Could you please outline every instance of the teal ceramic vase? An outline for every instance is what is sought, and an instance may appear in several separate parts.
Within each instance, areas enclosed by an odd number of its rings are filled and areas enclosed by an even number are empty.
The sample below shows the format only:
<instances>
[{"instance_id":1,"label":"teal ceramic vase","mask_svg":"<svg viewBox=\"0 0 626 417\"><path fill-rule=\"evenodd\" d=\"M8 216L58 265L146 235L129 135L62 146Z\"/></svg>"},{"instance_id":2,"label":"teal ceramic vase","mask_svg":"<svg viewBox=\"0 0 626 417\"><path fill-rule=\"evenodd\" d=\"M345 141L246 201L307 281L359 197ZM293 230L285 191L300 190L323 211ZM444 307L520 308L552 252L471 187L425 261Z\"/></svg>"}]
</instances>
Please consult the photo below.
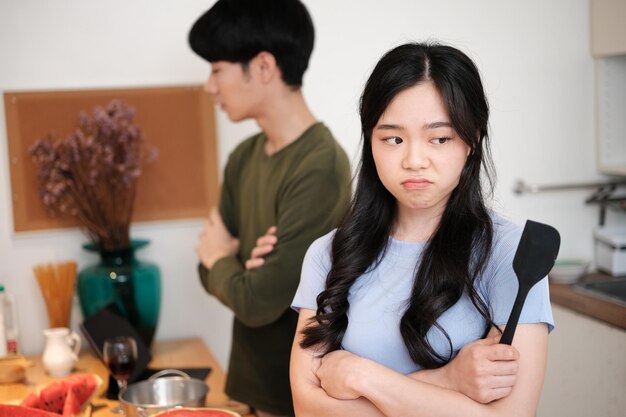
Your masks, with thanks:
<instances>
[{"instance_id":1,"label":"teal ceramic vase","mask_svg":"<svg viewBox=\"0 0 626 417\"><path fill-rule=\"evenodd\" d=\"M135 252L150 242L146 240L132 240L130 248L108 251L101 250L93 243L82 245L85 250L99 253L100 257L99 263L86 267L79 272L77 280L78 293L81 309L85 319L104 309L109 309L126 318L138 332L146 346L150 346L154 336L159 316L161 287L159 268L155 264L139 260L135 257Z\"/></svg>"}]
</instances>

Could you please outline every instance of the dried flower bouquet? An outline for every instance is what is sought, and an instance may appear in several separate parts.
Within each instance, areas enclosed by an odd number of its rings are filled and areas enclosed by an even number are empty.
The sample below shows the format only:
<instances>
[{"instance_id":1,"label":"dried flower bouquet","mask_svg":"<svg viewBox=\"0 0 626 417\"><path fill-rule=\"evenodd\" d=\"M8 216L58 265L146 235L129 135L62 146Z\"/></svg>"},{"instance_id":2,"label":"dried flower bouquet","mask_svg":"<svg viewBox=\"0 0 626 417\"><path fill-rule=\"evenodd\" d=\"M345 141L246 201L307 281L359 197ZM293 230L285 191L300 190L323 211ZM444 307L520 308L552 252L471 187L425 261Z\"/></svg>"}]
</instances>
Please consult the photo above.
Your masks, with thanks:
<instances>
[{"instance_id":1,"label":"dried flower bouquet","mask_svg":"<svg viewBox=\"0 0 626 417\"><path fill-rule=\"evenodd\" d=\"M130 247L129 231L136 191L136 182L142 172L142 165L155 159L158 153L156 148L145 143L140 128L133 123L134 110L120 100L113 100L106 108L96 107L91 116L84 112L79 113L79 123L75 132L60 140L51 134L36 141L29 150L38 171L40 197L51 215L68 215L76 218L94 243L102 250L112 250Z\"/></svg>"}]
</instances>

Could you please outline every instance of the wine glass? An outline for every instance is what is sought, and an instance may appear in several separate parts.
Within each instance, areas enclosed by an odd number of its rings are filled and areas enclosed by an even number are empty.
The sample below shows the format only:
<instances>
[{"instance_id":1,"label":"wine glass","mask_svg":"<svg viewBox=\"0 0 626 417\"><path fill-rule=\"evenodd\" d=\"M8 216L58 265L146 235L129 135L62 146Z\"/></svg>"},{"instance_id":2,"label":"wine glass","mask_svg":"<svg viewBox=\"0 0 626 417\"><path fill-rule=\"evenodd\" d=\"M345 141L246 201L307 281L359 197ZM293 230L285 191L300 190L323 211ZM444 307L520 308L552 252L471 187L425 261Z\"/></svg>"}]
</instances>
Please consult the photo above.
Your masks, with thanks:
<instances>
[{"instance_id":1,"label":"wine glass","mask_svg":"<svg viewBox=\"0 0 626 417\"><path fill-rule=\"evenodd\" d=\"M103 359L111 374L116 380L120 394L127 386L128 380L132 374L138 357L136 342L134 338L126 336L120 336L111 338L105 340L103 347ZM122 413L123 411L119 405L110 410L114 413Z\"/></svg>"}]
</instances>

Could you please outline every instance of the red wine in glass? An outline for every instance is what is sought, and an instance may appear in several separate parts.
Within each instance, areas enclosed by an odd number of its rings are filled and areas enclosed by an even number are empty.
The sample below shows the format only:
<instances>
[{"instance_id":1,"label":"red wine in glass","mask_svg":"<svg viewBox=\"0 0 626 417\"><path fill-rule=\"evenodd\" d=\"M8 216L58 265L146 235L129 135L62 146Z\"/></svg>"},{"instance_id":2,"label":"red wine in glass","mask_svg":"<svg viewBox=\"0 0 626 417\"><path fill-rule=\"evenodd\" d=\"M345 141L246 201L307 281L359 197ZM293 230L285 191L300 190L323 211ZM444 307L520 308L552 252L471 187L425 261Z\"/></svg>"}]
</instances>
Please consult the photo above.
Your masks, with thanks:
<instances>
[{"instance_id":1,"label":"red wine in glass","mask_svg":"<svg viewBox=\"0 0 626 417\"><path fill-rule=\"evenodd\" d=\"M134 370L136 359L132 357L119 357L113 356L109 357L106 364L112 375L118 380L124 380L128 381L130 377Z\"/></svg>"},{"instance_id":2,"label":"red wine in glass","mask_svg":"<svg viewBox=\"0 0 626 417\"><path fill-rule=\"evenodd\" d=\"M103 347L103 359L110 372L117 382L120 394L126 388L128 380L132 374L138 357L136 341L132 337L124 336L120 336L105 340ZM114 413L123 413L122 409L118 406L111 410Z\"/></svg>"}]
</instances>

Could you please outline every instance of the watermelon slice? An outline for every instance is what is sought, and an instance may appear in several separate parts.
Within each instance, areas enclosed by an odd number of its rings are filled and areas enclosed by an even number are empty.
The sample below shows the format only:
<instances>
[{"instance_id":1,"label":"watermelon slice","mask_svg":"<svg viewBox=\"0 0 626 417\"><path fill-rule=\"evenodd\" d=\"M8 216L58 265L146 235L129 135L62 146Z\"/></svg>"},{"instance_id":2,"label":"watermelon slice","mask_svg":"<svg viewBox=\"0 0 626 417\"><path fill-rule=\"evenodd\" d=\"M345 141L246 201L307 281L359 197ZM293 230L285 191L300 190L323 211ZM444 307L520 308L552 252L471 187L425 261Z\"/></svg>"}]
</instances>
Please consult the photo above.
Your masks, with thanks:
<instances>
[{"instance_id":1,"label":"watermelon slice","mask_svg":"<svg viewBox=\"0 0 626 417\"><path fill-rule=\"evenodd\" d=\"M22 401L21 405L32 410L37 409L43 410L52 413L57 417L61 415L68 417L79 415L84 404L90 401L101 381L98 376L91 374L74 374L49 385L42 389L39 395L31 393Z\"/></svg>"},{"instance_id":2,"label":"watermelon slice","mask_svg":"<svg viewBox=\"0 0 626 417\"><path fill-rule=\"evenodd\" d=\"M58 414L62 414L68 388L63 381L58 381L46 386L40 393L40 405L42 409Z\"/></svg>"},{"instance_id":3,"label":"watermelon slice","mask_svg":"<svg viewBox=\"0 0 626 417\"><path fill-rule=\"evenodd\" d=\"M59 417L58 415L47 411L33 408L16 405L12 405L0 404L0 417Z\"/></svg>"},{"instance_id":4,"label":"watermelon slice","mask_svg":"<svg viewBox=\"0 0 626 417\"><path fill-rule=\"evenodd\" d=\"M38 395L34 393L31 393L19 404L24 407L37 408L41 408L40 405L40 399Z\"/></svg>"},{"instance_id":5,"label":"watermelon slice","mask_svg":"<svg viewBox=\"0 0 626 417\"><path fill-rule=\"evenodd\" d=\"M81 405L82 403L78 401L77 395L72 389L68 389L62 412L63 417L71 417L78 416L81 412Z\"/></svg>"},{"instance_id":6,"label":"watermelon slice","mask_svg":"<svg viewBox=\"0 0 626 417\"><path fill-rule=\"evenodd\" d=\"M72 392L73 391L78 402L82 405L86 403L94 392L98 384L98 380L94 375L90 374L73 374L63 380Z\"/></svg>"}]
</instances>

